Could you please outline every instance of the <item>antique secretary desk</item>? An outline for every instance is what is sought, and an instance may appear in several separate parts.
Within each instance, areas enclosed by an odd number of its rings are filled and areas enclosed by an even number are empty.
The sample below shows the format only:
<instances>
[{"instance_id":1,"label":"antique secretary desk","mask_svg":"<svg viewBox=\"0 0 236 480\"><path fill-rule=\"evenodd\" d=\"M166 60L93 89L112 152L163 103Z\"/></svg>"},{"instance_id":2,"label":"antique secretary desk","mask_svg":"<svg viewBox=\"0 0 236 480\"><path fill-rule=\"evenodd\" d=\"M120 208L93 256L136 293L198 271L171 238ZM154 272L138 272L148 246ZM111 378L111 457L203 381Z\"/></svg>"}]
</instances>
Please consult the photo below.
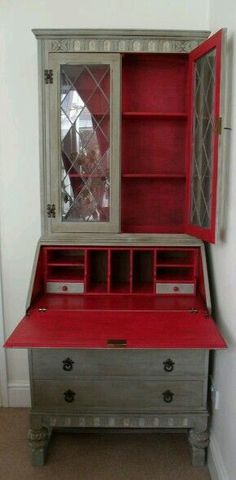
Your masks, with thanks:
<instances>
[{"instance_id":1,"label":"antique secretary desk","mask_svg":"<svg viewBox=\"0 0 236 480\"><path fill-rule=\"evenodd\" d=\"M203 465L208 441L208 409L207 404L209 351L227 347L211 316L211 305L204 242L214 242L219 202L220 159L218 154L221 130L221 95L223 30L209 37L207 32L88 30L34 30L39 44L39 63L42 173L41 177L43 234L37 249L25 316L4 345L9 348L27 348L29 352L32 406L29 438L34 465L43 465L51 432L54 428L159 429L184 429L188 431L194 465Z\"/></svg>"}]
</instances>

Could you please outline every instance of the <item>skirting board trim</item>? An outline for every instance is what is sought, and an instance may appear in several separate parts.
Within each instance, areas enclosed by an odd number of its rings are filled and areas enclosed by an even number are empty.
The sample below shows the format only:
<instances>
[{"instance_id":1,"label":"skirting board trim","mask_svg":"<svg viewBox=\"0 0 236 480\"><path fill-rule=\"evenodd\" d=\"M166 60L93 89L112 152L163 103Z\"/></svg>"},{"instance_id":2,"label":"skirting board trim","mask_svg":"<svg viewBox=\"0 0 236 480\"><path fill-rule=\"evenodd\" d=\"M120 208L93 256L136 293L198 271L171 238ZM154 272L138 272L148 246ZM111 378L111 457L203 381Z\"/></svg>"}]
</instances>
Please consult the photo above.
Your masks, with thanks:
<instances>
[{"instance_id":1,"label":"skirting board trim","mask_svg":"<svg viewBox=\"0 0 236 480\"><path fill-rule=\"evenodd\" d=\"M30 407L31 405L30 387L29 384L25 384L21 383L19 384L11 383L9 384L8 385L8 389L9 407Z\"/></svg>"},{"instance_id":2,"label":"skirting board trim","mask_svg":"<svg viewBox=\"0 0 236 480\"><path fill-rule=\"evenodd\" d=\"M211 478L211 480L229 480L229 479L223 460L220 448L214 434L211 434L210 439L210 444L208 450L208 467Z\"/></svg>"}]
</instances>

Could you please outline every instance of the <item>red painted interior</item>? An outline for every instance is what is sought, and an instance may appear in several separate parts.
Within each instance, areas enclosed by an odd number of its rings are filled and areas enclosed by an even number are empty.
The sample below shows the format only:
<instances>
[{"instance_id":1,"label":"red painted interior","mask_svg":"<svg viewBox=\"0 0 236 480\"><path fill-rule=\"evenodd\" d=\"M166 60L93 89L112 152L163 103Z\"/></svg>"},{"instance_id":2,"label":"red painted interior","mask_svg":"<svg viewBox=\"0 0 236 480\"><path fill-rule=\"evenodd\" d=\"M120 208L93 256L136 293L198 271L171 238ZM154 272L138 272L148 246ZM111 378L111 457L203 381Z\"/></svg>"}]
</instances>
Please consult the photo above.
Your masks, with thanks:
<instances>
[{"instance_id":1,"label":"red painted interior","mask_svg":"<svg viewBox=\"0 0 236 480\"><path fill-rule=\"evenodd\" d=\"M205 287L199 288L200 257L198 247L155 247L80 247L46 246L41 248L33 289L33 299L45 294L47 282L73 283L84 282L84 295L103 294L113 295L118 294L134 295L139 294L156 296L156 282L167 283L192 283L199 291L202 296Z\"/></svg>"},{"instance_id":2,"label":"red painted interior","mask_svg":"<svg viewBox=\"0 0 236 480\"><path fill-rule=\"evenodd\" d=\"M123 57L122 86L122 191L121 228L123 232L180 233L184 231L185 193L186 188L185 179L185 163L187 104L186 85L187 79L188 59L187 55L128 54Z\"/></svg>"},{"instance_id":3,"label":"red painted interior","mask_svg":"<svg viewBox=\"0 0 236 480\"><path fill-rule=\"evenodd\" d=\"M43 246L40 250L33 289L32 302L26 317L22 320L5 344L6 347L34 348L106 348L107 339L126 338L128 348L224 348L226 345L213 321L208 315L204 299L204 291L201 262L198 247L103 247ZM64 292L55 294L45 294L47 282L85 282L85 294L68 294ZM190 295L180 295L176 293L166 295L156 294L155 286L158 281L162 283L191 283L195 285L195 293Z\"/></svg>"},{"instance_id":4,"label":"red painted interior","mask_svg":"<svg viewBox=\"0 0 236 480\"><path fill-rule=\"evenodd\" d=\"M6 343L4 347L13 348L107 348L107 340L112 339L126 339L128 348L202 348L213 349L226 347L225 342L219 333L213 320L202 313L176 312L150 312L104 311L103 313L94 311L68 311L66 315L61 311L54 311L40 312L33 310L28 316L24 317Z\"/></svg>"},{"instance_id":5,"label":"red painted interior","mask_svg":"<svg viewBox=\"0 0 236 480\"><path fill-rule=\"evenodd\" d=\"M175 175L181 174L185 177L185 167L184 163L185 147L183 139L185 139L186 125L185 118L178 119L153 117L132 116L123 118L123 137L122 149L123 147L122 158L123 162L122 167L122 173L140 173L144 176L149 173L167 175L168 179L168 174Z\"/></svg>"},{"instance_id":6,"label":"red painted interior","mask_svg":"<svg viewBox=\"0 0 236 480\"><path fill-rule=\"evenodd\" d=\"M98 295L70 295L46 294L41 296L34 304L34 309L43 308L64 311L72 310L81 311L81 310L102 312L106 310L112 311L116 310L123 311L148 311L152 312L159 311L188 311L195 309L206 312L206 307L205 302L198 292L194 295L153 295L152 293L139 295L130 294L124 295L119 295L115 292L114 294L110 294L102 293Z\"/></svg>"},{"instance_id":7,"label":"red painted interior","mask_svg":"<svg viewBox=\"0 0 236 480\"><path fill-rule=\"evenodd\" d=\"M185 83L186 85L188 56L183 54L178 55L174 54L136 54L125 54L122 61L123 89L123 112L130 111L169 113L171 112L182 113L186 113L186 97L184 89Z\"/></svg>"},{"instance_id":8,"label":"red painted interior","mask_svg":"<svg viewBox=\"0 0 236 480\"><path fill-rule=\"evenodd\" d=\"M136 232L146 233L144 232L157 233L183 233L184 215L185 189L185 182L184 178L168 178L164 179L152 178L144 178L130 179L124 179L122 186L122 207L121 211L122 225L122 231Z\"/></svg>"},{"instance_id":9,"label":"red painted interior","mask_svg":"<svg viewBox=\"0 0 236 480\"><path fill-rule=\"evenodd\" d=\"M124 54L122 60L122 166L121 199L121 232L145 233L183 233L187 232L204 240L213 242L215 238L218 142L219 135L215 134L213 150L214 163L212 177L211 225L209 229L203 228L190 224L191 161L192 157L193 101L193 68L196 60L213 48L217 48L216 63L216 75L214 109L215 118L219 116L221 53L222 30L208 39L188 55L164 54Z\"/></svg>"}]
</instances>

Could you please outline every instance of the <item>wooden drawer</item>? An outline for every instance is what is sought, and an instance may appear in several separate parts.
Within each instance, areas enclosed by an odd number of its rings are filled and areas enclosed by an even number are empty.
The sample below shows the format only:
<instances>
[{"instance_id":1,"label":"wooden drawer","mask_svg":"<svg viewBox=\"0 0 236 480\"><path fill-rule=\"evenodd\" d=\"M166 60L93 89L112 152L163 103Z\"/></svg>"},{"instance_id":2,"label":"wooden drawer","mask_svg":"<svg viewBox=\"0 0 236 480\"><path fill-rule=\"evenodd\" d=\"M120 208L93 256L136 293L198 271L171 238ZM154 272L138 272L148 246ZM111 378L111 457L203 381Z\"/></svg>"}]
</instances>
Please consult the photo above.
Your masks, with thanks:
<instances>
[{"instance_id":1,"label":"wooden drawer","mask_svg":"<svg viewBox=\"0 0 236 480\"><path fill-rule=\"evenodd\" d=\"M207 374L208 351L204 350L146 350L148 349L128 350L124 349L92 350L32 349L32 374L35 379L46 379L69 378L80 376L107 376L159 376L169 378L183 375L186 378L201 377Z\"/></svg>"},{"instance_id":2,"label":"wooden drawer","mask_svg":"<svg viewBox=\"0 0 236 480\"><path fill-rule=\"evenodd\" d=\"M58 293L67 294L75 294L84 293L84 282L47 282L46 285L46 292L49 293L60 294Z\"/></svg>"},{"instance_id":3,"label":"wooden drawer","mask_svg":"<svg viewBox=\"0 0 236 480\"><path fill-rule=\"evenodd\" d=\"M156 285L156 293L159 294L164 294L189 295L193 295L195 292L195 284L193 283L165 283L157 282Z\"/></svg>"},{"instance_id":4,"label":"wooden drawer","mask_svg":"<svg viewBox=\"0 0 236 480\"><path fill-rule=\"evenodd\" d=\"M190 381L158 381L154 379L138 378L129 379L125 378L118 378L104 377L99 379L95 378L89 378L77 381L73 380L57 381L37 381L33 382L33 386L32 405L34 409L43 410L62 410L66 412L78 411L89 412L97 411L120 412L155 412L159 410L163 411L198 410L205 408L206 388L206 381L202 380Z\"/></svg>"}]
</instances>

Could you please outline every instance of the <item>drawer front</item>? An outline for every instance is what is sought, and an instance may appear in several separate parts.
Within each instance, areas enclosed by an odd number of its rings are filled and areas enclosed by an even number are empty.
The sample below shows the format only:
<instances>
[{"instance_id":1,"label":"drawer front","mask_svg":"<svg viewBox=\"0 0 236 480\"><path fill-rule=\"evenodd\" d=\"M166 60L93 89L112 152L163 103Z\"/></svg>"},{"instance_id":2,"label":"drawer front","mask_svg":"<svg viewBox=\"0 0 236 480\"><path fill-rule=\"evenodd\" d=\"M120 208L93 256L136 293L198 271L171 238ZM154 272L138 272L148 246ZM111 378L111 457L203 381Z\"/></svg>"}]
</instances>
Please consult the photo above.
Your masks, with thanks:
<instances>
[{"instance_id":1,"label":"drawer front","mask_svg":"<svg viewBox=\"0 0 236 480\"><path fill-rule=\"evenodd\" d=\"M125 412L155 412L159 410L163 411L200 410L205 408L206 381L159 381L151 379L135 378L131 379L123 378L116 379L107 377L98 379L94 378L76 381L37 381L33 382L33 387L32 404L34 409L50 410L77 411L90 412L94 411Z\"/></svg>"},{"instance_id":2,"label":"drawer front","mask_svg":"<svg viewBox=\"0 0 236 480\"><path fill-rule=\"evenodd\" d=\"M44 349L32 349L32 374L35 379L46 379L69 378L85 376L162 376L168 378L182 376L189 378L203 376L207 374L207 370L208 352L204 350L133 350L120 349L96 350L72 350L56 349L52 350Z\"/></svg>"},{"instance_id":3,"label":"drawer front","mask_svg":"<svg viewBox=\"0 0 236 480\"><path fill-rule=\"evenodd\" d=\"M195 292L195 287L194 283L163 283L157 282L156 285L156 293L159 294L170 294L193 295Z\"/></svg>"},{"instance_id":4,"label":"drawer front","mask_svg":"<svg viewBox=\"0 0 236 480\"><path fill-rule=\"evenodd\" d=\"M46 292L49 293L54 293L73 294L84 293L84 282L47 282L46 287Z\"/></svg>"}]
</instances>

